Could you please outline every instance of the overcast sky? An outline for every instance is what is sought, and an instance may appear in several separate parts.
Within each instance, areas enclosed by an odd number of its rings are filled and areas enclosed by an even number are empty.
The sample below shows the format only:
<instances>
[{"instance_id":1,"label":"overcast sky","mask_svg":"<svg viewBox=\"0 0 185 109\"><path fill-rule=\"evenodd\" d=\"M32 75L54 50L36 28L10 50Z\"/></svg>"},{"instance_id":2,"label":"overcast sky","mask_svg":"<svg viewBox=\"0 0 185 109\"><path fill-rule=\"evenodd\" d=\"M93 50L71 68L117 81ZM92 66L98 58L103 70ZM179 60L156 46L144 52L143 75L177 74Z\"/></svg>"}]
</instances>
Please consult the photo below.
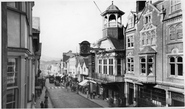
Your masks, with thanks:
<instances>
[{"instance_id":1,"label":"overcast sky","mask_svg":"<svg viewBox=\"0 0 185 109\"><path fill-rule=\"evenodd\" d=\"M121 10L126 13L122 16L122 22L125 26L127 22L127 18L130 13L131 10L135 11L135 0L35 0L35 5L33 8L33 16L36 17L40 17L40 41L42 44L42 55L48 56L51 57L62 58L62 54L63 52L67 52L72 49L72 52L79 52L79 43L80 43L85 40L89 41L91 43L97 42L101 37L102 39L102 17L100 14L100 12L94 3L94 1L95 1L102 13L103 12L112 4L112 2Z\"/></svg>"}]
</instances>

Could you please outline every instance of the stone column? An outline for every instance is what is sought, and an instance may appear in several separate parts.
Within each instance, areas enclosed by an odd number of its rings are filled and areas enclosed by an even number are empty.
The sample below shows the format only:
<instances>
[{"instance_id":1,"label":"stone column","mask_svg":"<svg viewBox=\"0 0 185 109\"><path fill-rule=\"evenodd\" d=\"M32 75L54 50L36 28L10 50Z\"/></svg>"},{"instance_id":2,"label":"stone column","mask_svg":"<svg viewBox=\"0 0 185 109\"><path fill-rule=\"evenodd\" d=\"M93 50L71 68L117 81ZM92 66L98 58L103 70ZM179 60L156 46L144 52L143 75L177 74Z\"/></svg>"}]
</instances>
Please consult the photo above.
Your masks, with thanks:
<instances>
[{"instance_id":1,"label":"stone column","mask_svg":"<svg viewBox=\"0 0 185 109\"><path fill-rule=\"evenodd\" d=\"M125 106L128 106L128 86L126 81L125 84Z\"/></svg>"},{"instance_id":2,"label":"stone column","mask_svg":"<svg viewBox=\"0 0 185 109\"><path fill-rule=\"evenodd\" d=\"M169 97L170 99L169 95L169 91L167 89L165 90L166 94L166 107L168 107Z\"/></svg>"},{"instance_id":3,"label":"stone column","mask_svg":"<svg viewBox=\"0 0 185 109\"><path fill-rule=\"evenodd\" d=\"M110 24L109 19L110 15L108 13L107 18L107 27L110 27L109 22Z\"/></svg>"},{"instance_id":4,"label":"stone column","mask_svg":"<svg viewBox=\"0 0 185 109\"><path fill-rule=\"evenodd\" d=\"M134 84L133 89L134 87L134 103L133 101L134 105L134 107L137 103L137 99L136 101L137 95L137 87L135 83L132 84Z\"/></svg>"},{"instance_id":5,"label":"stone column","mask_svg":"<svg viewBox=\"0 0 185 109\"><path fill-rule=\"evenodd\" d=\"M115 14L116 18L116 27L118 27L118 14Z\"/></svg>"}]
</instances>

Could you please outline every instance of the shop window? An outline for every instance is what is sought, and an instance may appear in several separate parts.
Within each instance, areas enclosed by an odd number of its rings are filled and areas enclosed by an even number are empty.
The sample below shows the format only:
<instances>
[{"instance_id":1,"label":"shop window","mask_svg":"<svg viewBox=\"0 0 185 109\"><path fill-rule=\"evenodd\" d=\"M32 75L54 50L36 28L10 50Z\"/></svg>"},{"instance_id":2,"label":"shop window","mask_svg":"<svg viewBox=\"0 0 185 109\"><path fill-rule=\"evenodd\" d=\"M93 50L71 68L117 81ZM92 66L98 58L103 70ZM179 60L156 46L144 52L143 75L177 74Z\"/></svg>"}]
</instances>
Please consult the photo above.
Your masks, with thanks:
<instances>
[{"instance_id":1,"label":"shop window","mask_svg":"<svg viewBox=\"0 0 185 109\"><path fill-rule=\"evenodd\" d=\"M172 13L181 9L181 0L171 0L171 13Z\"/></svg>"},{"instance_id":2,"label":"shop window","mask_svg":"<svg viewBox=\"0 0 185 109\"><path fill-rule=\"evenodd\" d=\"M113 59L109 59L109 75L113 75Z\"/></svg>"},{"instance_id":3,"label":"shop window","mask_svg":"<svg viewBox=\"0 0 185 109\"><path fill-rule=\"evenodd\" d=\"M175 76L183 76L183 58L180 56L171 56L173 57L169 57L169 63L170 71L170 75Z\"/></svg>"},{"instance_id":4,"label":"shop window","mask_svg":"<svg viewBox=\"0 0 185 109\"><path fill-rule=\"evenodd\" d=\"M103 63L104 67L103 65L104 69L103 67L104 74L107 74L107 59L105 59L104 58Z\"/></svg>"}]
</instances>

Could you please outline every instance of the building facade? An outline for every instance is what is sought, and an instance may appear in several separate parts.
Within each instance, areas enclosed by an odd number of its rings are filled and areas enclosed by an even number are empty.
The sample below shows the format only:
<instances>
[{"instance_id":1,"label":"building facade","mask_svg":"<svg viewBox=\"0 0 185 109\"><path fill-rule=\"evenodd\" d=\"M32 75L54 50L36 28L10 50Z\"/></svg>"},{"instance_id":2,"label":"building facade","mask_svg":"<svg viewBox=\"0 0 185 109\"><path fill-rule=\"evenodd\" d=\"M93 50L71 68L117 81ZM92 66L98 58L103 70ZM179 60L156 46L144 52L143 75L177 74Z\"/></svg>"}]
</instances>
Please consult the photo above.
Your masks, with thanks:
<instances>
[{"instance_id":1,"label":"building facade","mask_svg":"<svg viewBox=\"0 0 185 109\"><path fill-rule=\"evenodd\" d=\"M124 11L119 10L119 8L112 3L105 11L101 14L103 18L103 37L99 40L97 44L97 48L94 49L95 53L95 71L93 77L91 73L91 75L93 80L97 82L97 84L96 93L102 97L102 99L111 99L114 101L113 105L117 107L118 106L123 106L124 96L123 89L124 91L124 84L125 64L125 46L124 42L125 38L123 32L125 28L122 24L122 15L124 15Z\"/></svg>"},{"instance_id":2,"label":"building facade","mask_svg":"<svg viewBox=\"0 0 185 109\"><path fill-rule=\"evenodd\" d=\"M149 107L162 106L160 107L169 106L184 106L184 94L183 63L183 56L182 27L182 17L181 2L174 0L166 0L162 1L157 1L153 3L149 1L141 3L140 1L136 1L136 12L130 15L128 25L126 31L126 64L125 85L125 89L124 91L126 99L126 105L129 106L129 105L141 107Z\"/></svg>"},{"instance_id":3,"label":"building facade","mask_svg":"<svg viewBox=\"0 0 185 109\"><path fill-rule=\"evenodd\" d=\"M4 61L2 62L4 66L3 67L3 75L7 75L3 79L3 89L2 108L26 108L29 104L34 102L35 89L34 84L35 86L35 82L34 80L36 71L35 70L38 66L39 68L39 63L35 66L36 57L41 55L37 51L41 50L41 46L40 42L37 46L35 45L34 44L34 38L32 28L32 9L34 5L34 2L2 2L2 11L3 17L2 21L4 26L2 26L2 30L4 30L2 36L2 37L6 37L8 38L2 40L4 48L3 53L2 51L4 58L3 56ZM36 48L37 50L33 49Z\"/></svg>"}]
</instances>

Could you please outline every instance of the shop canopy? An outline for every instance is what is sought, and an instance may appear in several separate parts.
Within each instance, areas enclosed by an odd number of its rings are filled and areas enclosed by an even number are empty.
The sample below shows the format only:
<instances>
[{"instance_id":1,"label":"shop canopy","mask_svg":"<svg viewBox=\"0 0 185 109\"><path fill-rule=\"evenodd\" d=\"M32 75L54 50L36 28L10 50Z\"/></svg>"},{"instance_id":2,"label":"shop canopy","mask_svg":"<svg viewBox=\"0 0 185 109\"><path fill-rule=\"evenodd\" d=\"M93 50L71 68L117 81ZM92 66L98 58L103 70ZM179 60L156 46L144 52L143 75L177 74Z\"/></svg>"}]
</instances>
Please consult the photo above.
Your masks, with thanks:
<instances>
[{"instance_id":1,"label":"shop canopy","mask_svg":"<svg viewBox=\"0 0 185 109\"><path fill-rule=\"evenodd\" d=\"M79 83L79 85L84 86L88 85L89 82L93 83L97 83L96 82L91 80L85 80L87 79L83 80L83 81Z\"/></svg>"}]
</instances>

